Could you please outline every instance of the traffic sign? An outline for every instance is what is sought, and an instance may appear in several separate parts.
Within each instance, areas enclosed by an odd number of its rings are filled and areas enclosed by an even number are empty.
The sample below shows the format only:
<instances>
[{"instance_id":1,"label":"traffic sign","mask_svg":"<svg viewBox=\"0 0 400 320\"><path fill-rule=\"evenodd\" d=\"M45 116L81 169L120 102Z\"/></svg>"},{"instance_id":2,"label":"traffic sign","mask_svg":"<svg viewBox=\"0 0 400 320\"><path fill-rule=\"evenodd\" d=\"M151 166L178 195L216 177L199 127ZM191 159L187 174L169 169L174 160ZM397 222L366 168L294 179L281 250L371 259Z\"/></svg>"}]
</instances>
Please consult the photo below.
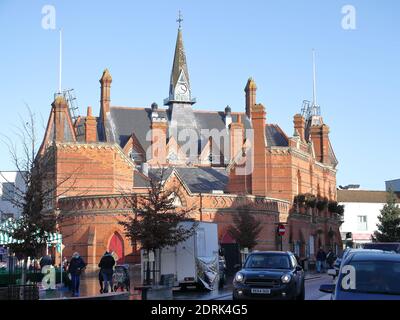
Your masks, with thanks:
<instances>
[{"instance_id":1,"label":"traffic sign","mask_svg":"<svg viewBox=\"0 0 400 320\"><path fill-rule=\"evenodd\" d=\"M286 229L284 225L282 224L281 223L278 227L278 233L281 237L282 236L285 234Z\"/></svg>"}]
</instances>

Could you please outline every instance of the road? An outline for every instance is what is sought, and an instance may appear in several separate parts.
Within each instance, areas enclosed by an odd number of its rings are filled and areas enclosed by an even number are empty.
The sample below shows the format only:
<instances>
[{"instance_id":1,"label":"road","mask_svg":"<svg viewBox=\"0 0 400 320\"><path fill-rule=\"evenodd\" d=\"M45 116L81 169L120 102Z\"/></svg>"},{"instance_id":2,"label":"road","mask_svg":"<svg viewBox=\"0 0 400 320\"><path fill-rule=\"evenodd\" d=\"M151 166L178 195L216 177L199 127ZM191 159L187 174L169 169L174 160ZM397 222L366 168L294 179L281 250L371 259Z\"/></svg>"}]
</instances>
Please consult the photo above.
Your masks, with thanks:
<instances>
[{"instance_id":1,"label":"road","mask_svg":"<svg viewBox=\"0 0 400 320\"><path fill-rule=\"evenodd\" d=\"M305 294L306 292L305 299L308 300L330 300L330 296L331 295L320 292L319 289L320 285L324 284L328 284L332 283L333 279L332 277L327 275L328 274L323 274L318 278L313 279L311 278L305 281Z\"/></svg>"},{"instance_id":2,"label":"road","mask_svg":"<svg viewBox=\"0 0 400 320\"><path fill-rule=\"evenodd\" d=\"M306 280L305 285L305 300L330 300L330 295L320 292L319 288L321 284L328 284L333 282L332 277L325 274L311 276ZM232 300L232 290L228 287L222 290L218 290L210 293L206 292L193 291L181 292L176 292L174 295L174 300Z\"/></svg>"}]
</instances>

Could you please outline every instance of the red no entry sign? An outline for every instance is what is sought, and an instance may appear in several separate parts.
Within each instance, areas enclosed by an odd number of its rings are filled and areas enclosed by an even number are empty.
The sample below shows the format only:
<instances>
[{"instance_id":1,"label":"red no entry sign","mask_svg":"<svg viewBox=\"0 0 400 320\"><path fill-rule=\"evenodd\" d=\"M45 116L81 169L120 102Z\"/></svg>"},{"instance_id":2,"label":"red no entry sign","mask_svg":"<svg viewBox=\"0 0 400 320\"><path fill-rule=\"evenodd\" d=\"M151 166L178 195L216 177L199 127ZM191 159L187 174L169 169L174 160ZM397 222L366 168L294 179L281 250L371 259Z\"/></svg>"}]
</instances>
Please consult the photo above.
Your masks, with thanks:
<instances>
[{"instance_id":1,"label":"red no entry sign","mask_svg":"<svg viewBox=\"0 0 400 320\"><path fill-rule=\"evenodd\" d=\"M278 233L281 237L282 236L285 234L286 229L284 225L280 224L278 227Z\"/></svg>"}]
</instances>

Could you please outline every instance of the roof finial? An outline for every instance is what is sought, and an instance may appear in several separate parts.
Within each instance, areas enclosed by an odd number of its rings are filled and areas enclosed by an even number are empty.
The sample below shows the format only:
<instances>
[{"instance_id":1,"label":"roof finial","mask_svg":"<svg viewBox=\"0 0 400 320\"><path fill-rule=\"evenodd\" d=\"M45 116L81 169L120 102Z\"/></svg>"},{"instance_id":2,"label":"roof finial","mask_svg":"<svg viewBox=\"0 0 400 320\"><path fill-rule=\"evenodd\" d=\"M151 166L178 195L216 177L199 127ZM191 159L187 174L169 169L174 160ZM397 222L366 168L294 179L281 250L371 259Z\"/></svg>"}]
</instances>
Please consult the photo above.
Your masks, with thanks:
<instances>
[{"instance_id":1,"label":"roof finial","mask_svg":"<svg viewBox=\"0 0 400 320\"><path fill-rule=\"evenodd\" d=\"M179 30L181 30L181 24L183 20L183 17L180 10L179 9L178 19L176 20L179 24Z\"/></svg>"}]
</instances>

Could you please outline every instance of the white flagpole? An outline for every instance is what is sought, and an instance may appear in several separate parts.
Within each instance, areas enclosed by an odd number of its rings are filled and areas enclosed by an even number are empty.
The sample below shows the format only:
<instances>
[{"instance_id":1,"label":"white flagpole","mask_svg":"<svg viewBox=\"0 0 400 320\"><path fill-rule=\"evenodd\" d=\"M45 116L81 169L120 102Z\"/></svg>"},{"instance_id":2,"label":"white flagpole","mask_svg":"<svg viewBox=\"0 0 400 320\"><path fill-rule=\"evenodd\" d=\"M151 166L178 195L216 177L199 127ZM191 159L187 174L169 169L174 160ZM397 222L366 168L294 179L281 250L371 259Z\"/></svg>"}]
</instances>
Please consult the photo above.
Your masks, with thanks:
<instances>
[{"instance_id":1,"label":"white flagpole","mask_svg":"<svg viewBox=\"0 0 400 320\"><path fill-rule=\"evenodd\" d=\"M60 29L59 32L59 84L58 93L61 94L62 92L62 29Z\"/></svg>"},{"instance_id":2,"label":"white flagpole","mask_svg":"<svg viewBox=\"0 0 400 320\"><path fill-rule=\"evenodd\" d=\"M317 100L316 83L316 68L315 55L315 51L313 48L312 52L313 56L313 107L316 106L317 106Z\"/></svg>"}]
</instances>

